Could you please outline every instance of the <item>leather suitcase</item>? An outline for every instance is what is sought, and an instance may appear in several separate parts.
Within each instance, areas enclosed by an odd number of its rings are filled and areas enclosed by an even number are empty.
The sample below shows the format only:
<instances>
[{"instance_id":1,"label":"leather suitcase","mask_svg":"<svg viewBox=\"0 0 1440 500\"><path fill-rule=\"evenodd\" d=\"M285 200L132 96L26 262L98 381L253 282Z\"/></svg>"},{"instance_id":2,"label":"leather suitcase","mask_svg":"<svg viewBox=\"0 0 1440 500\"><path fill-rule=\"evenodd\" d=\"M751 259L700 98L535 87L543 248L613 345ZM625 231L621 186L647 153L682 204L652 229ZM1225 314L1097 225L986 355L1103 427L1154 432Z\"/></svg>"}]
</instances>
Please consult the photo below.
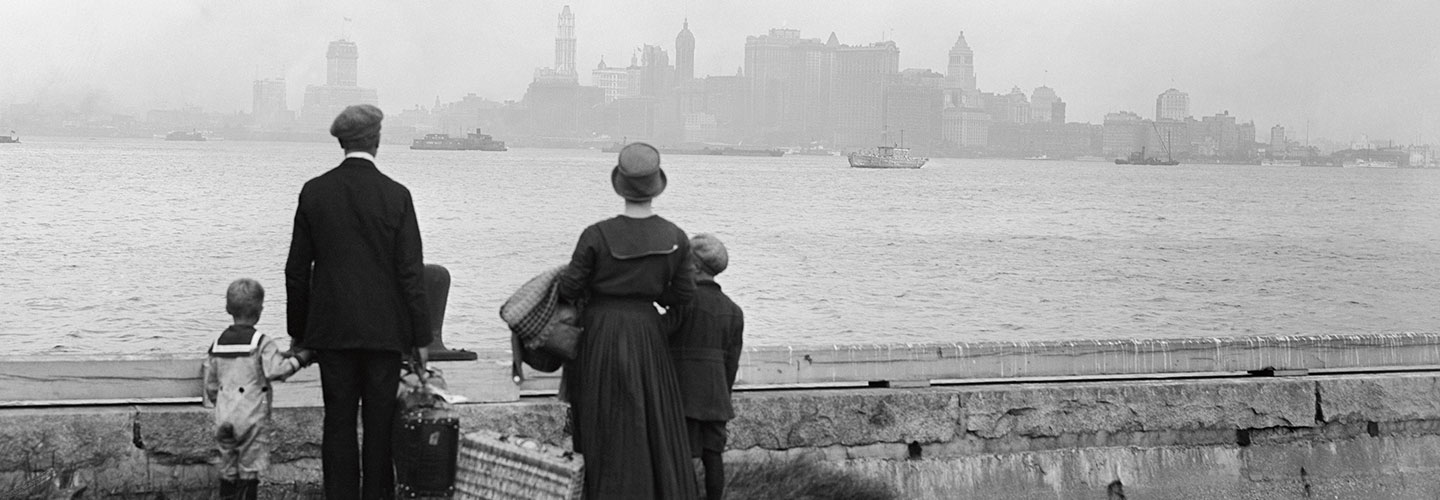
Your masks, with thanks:
<instances>
[{"instance_id":1,"label":"leather suitcase","mask_svg":"<svg viewBox=\"0 0 1440 500\"><path fill-rule=\"evenodd\" d=\"M410 499L429 498L452 498L456 477L460 435L459 420L447 406L407 407L402 397L401 410L393 435L393 460L398 497Z\"/></svg>"}]
</instances>

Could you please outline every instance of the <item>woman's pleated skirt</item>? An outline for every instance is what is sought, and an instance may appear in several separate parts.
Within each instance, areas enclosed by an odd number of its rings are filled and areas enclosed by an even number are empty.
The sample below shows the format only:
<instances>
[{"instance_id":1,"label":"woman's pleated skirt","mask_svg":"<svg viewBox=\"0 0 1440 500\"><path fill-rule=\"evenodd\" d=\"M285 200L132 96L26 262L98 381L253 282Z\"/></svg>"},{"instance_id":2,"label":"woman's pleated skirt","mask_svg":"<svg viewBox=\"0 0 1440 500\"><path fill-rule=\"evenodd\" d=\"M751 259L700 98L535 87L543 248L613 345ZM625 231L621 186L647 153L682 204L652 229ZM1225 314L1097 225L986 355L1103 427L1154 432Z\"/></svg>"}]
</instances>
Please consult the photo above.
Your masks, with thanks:
<instances>
[{"instance_id":1,"label":"woman's pleated skirt","mask_svg":"<svg viewBox=\"0 0 1440 500\"><path fill-rule=\"evenodd\" d=\"M648 300L600 298L589 301L583 314L585 329L578 347L576 359L566 365L564 377L574 418L572 428L575 448L585 457L585 496L588 500L613 499L698 499L679 388L658 312Z\"/></svg>"}]
</instances>

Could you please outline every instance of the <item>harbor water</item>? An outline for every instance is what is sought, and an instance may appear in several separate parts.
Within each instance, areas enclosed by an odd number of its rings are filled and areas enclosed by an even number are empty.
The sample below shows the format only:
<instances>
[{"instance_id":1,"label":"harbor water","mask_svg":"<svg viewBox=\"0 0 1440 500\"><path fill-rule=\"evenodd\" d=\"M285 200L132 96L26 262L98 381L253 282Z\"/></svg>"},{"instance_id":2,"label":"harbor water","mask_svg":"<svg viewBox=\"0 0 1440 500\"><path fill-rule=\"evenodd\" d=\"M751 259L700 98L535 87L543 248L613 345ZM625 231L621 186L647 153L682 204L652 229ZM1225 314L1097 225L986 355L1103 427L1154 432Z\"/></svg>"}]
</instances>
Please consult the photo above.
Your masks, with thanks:
<instances>
[{"instance_id":1,"label":"harbor water","mask_svg":"<svg viewBox=\"0 0 1440 500\"><path fill-rule=\"evenodd\" d=\"M920 170L853 169L839 156L732 157L668 155L662 159L670 184L655 210L688 231L716 233L729 247L731 267L717 280L745 311L747 346L1130 338L1177 338L1436 331L1440 321L1440 169L1361 169L1235 165L1125 166L1095 162L934 158ZM230 321L224 310L224 288L235 278L254 277L268 290L260 331L285 337L284 266L299 187L340 162L335 144L27 137L0 150L0 354L114 354L200 352ZM428 262L447 266L454 278L443 328L451 348L505 348L509 339L497 309L518 285L545 268L566 262L582 228L622 209L607 180L615 155L592 150L418 151L385 144L379 154L379 169L408 186L415 200Z\"/></svg>"}]
</instances>

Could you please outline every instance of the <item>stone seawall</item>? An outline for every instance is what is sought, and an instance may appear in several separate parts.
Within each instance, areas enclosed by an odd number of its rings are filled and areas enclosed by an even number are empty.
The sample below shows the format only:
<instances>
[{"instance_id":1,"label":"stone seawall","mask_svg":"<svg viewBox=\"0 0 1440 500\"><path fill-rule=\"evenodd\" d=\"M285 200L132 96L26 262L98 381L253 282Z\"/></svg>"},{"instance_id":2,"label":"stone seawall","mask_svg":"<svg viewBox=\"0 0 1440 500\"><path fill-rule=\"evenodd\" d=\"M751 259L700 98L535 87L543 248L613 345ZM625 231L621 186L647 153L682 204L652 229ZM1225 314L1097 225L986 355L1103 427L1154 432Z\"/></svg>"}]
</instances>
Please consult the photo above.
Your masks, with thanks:
<instances>
[{"instance_id":1,"label":"stone seawall","mask_svg":"<svg viewBox=\"0 0 1440 500\"><path fill-rule=\"evenodd\" d=\"M1440 498L1440 371L1386 374L966 385L902 389L880 388L786 390L738 392L727 462L804 454L892 482L909 498L1102 498L1121 491L1130 498ZM87 498L205 498L216 480L210 465L209 413L197 404L0 409L0 496L45 471L63 471L88 488ZM321 408L277 408L274 448L264 498L318 498ZM518 402L458 405L463 427L524 434L566 447L565 405L550 398L527 398Z\"/></svg>"}]
</instances>

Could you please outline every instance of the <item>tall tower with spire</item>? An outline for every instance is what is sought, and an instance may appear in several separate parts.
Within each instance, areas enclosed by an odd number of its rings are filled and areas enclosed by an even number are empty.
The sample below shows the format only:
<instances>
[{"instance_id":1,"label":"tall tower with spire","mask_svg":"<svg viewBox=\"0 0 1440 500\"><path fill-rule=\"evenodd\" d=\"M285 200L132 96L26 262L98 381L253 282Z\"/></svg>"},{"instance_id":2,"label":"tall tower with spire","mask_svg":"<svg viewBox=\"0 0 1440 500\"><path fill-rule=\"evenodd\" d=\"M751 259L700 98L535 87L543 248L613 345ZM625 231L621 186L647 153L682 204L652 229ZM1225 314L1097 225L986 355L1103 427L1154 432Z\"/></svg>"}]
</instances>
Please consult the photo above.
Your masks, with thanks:
<instances>
[{"instance_id":1,"label":"tall tower with spire","mask_svg":"<svg viewBox=\"0 0 1440 500\"><path fill-rule=\"evenodd\" d=\"M565 4L559 16L557 35L555 46L555 70L558 75L575 78L577 74L576 67L576 53L575 20L569 6Z\"/></svg>"},{"instance_id":2,"label":"tall tower with spire","mask_svg":"<svg viewBox=\"0 0 1440 500\"><path fill-rule=\"evenodd\" d=\"M955 44L950 50L946 76L953 88L970 91L976 90L976 79L974 69L974 54L966 41L962 30Z\"/></svg>"},{"instance_id":3,"label":"tall tower with spire","mask_svg":"<svg viewBox=\"0 0 1440 500\"><path fill-rule=\"evenodd\" d=\"M694 58L695 40L693 35L688 28L688 19L686 19L681 30L676 38L675 45L675 62L676 78L678 82L684 82L694 78Z\"/></svg>"}]
</instances>

